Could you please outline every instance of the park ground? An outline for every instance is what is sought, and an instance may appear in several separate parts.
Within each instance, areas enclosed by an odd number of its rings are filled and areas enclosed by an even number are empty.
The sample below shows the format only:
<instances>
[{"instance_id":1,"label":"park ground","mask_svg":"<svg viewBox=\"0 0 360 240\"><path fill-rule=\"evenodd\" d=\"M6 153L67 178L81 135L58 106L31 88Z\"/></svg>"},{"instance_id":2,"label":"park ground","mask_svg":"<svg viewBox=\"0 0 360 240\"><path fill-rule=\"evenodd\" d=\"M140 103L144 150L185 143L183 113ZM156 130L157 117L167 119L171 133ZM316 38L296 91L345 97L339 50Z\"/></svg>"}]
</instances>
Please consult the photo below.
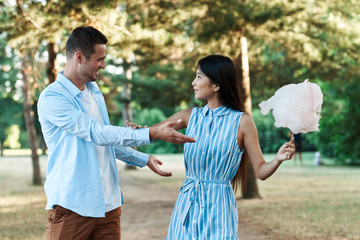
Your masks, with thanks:
<instances>
[{"instance_id":1,"label":"park ground","mask_svg":"<svg viewBox=\"0 0 360 240\"><path fill-rule=\"evenodd\" d=\"M341 239L360 240L360 167L352 167L334 166L325 158L325 166L317 167L313 165L313 153L304 153L304 166L295 165L292 161L282 164L276 174L264 182L257 181L262 198L253 200L238 200L239 218L239 239L250 240L268 240L313 239L336 240ZM147 168L139 169L135 171L125 171L123 163L119 162L120 179L124 197L124 205L122 209L122 239L126 240L165 239L166 233L172 210L178 191L184 178L183 155L156 155L164 162L163 169L174 173L172 178L165 178L155 175ZM46 212L44 208L46 201L42 186L31 186L31 158L24 153L15 153L7 152L5 157L0 157L0 240L16 239L38 240L45 239ZM46 166L46 155L40 158L42 176L45 176ZM268 161L275 156L270 154L265 156Z\"/></svg>"}]
</instances>

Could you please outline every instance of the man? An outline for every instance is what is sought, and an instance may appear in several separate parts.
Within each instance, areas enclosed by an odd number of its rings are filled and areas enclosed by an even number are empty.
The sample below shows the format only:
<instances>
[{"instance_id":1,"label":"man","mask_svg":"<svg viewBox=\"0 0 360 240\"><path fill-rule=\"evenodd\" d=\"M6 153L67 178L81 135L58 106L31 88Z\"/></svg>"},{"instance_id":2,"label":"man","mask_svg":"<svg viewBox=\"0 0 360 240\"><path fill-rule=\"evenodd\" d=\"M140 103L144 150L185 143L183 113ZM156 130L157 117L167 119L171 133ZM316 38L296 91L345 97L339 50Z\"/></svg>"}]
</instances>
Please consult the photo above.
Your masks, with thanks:
<instances>
[{"instance_id":1,"label":"man","mask_svg":"<svg viewBox=\"0 0 360 240\"><path fill-rule=\"evenodd\" d=\"M46 143L49 150L47 175L45 185L45 190L47 197L48 220L47 225L47 239L62 239L66 240L77 239L121 239L120 222L122 196L118 176L115 157L128 163L141 167L147 166L156 173L162 176L170 176L171 173L161 171L157 165L162 163L153 156L136 151L129 147L150 144L151 140L158 139L175 143L194 142L194 139L180 134L172 127L180 121L159 125L161 126L139 129L124 128L110 125L104 99L96 82L99 70L105 68L106 47L107 39L101 32L92 27L79 27L72 32L66 44L66 51L67 63L63 72L59 72L56 81L50 85L41 93L38 104L39 118Z\"/></svg>"}]
</instances>

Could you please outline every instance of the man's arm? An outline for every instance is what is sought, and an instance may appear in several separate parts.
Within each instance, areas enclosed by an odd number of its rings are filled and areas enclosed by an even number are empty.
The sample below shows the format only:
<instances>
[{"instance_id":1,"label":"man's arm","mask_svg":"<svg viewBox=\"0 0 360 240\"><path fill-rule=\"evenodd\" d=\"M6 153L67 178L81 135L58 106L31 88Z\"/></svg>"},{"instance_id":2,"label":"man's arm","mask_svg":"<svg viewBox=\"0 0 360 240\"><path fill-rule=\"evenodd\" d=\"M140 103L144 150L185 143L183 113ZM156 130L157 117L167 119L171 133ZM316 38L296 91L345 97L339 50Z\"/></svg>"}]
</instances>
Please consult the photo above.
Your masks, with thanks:
<instances>
[{"instance_id":1,"label":"man's arm","mask_svg":"<svg viewBox=\"0 0 360 240\"><path fill-rule=\"evenodd\" d=\"M149 155L135 150L130 147L114 147L116 159L118 159L128 164L133 165L139 167L143 167L147 165L148 164L149 156Z\"/></svg>"},{"instance_id":2,"label":"man's arm","mask_svg":"<svg viewBox=\"0 0 360 240\"><path fill-rule=\"evenodd\" d=\"M134 130L130 128L120 127L109 125L105 125L100 123L79 109L75 107L73 102L61 94L56 92L48 91L40 96L38 107L39 119L45 132L52 126L47 126L47 123L54 125L69 133L88 141L103 146L138 146L150 144L150 140L160 139L161 140L181 144L187 142L194 142L195 140L176 131L173 127L181 123L177 121L172 121L166 122L156 127L139 129Z\"/></svg>"},{"instance_id":3,"label":"man's arm","mask_svg":"<svg viewBox=\"0 0 360 240\"><path fill-rule=\"evenodd\" d=\"M49 92L49 91L40 97L38 104L39 119L45 134L51 135L54 131L56 127L85 140L101 146L137 146L150 144L149 129L141 129L133 130L129 128L106 125L100 123L76 107L76 106L71 100L60 94L55 92Z\"/></svg>"}]
</instances>

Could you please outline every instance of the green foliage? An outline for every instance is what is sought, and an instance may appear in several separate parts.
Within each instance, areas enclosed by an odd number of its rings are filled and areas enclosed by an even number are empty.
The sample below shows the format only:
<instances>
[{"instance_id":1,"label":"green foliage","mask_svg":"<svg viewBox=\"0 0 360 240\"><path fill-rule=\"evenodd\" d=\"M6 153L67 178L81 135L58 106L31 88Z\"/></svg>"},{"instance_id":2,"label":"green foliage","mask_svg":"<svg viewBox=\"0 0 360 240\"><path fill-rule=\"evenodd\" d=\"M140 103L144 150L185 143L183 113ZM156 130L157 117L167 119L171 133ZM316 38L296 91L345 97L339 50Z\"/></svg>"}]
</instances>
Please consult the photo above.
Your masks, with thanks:
<instances>
[{"instance_id":1,"label":"green foliage","mask_svg":"<svg viewBox=\"0 0 360 240\"><path fill-rule=\"evenodd\" d=\"M258 131L259 139L260 146L264 154L265 153L276 153L283 143L290 140L289 131L287 128L276 128L274 125L274 118L271 112L266 115L262 115L259 108L255 108L253 111L253 118L256 125ZM313 133L302 134L302 140L301 144L303 153L305 151L316 151L315 143L316 145L316 138L320 133L315 132Z\"/></svg>"},{"instance_id":2,"label":"green foliage","mask_svg":"<svg viewBox=\"0 0 360 240\"><path fill-rule=\"evenodd\" d=\"M14 124L18 125L22 125L23 121L22 104L14 100L20 98L19 88L17 85L18 76L16 75L20 72L14 67L17 61L17 57L14 52L7 44L7 35L4 31L0 35L0 104L1 108L0 121L0 139L1 147L5 140L8 136L9 128ZM0 20L5 21L7 16L6 13Z\"/></svg>"},{"instance_id":3,"label":"green foliage","mask_svg":"<svg viewBox=\"0 0 360 240\"><path fill-rule=\"evenodd\" d=\"M305 80L308 76L308 69L295 60L290 59L288 51L280 44L274 44L270 45L264 44L260 49L256 51L254 58L251 65L250 80L251 78L251 90L253 106L257 107L259 103L271 97L277 89L284 85L291 83L299 83Z\"/></svg>"},{"instance_id":4,"label":"green foliage","mask_svg":"<svg viewBox=\"0 0 360 240\"><path fill-rule=\"evenodd\" d=\"M8 97L6 98L0 98L0 106L5 106L7 107L3 107L0 116L0 141L2 144L5 140L7 136L6 131L9 127L15 124L20 125L22 124L22 118L23 120L22 111L22 104L19 103L15 101L12 98Z\"/></svg>"},{"instance_id":5,"label":"green foliage","mask_svg":"<svg viewBox=\"0 0 360 240\"><path fill-rule=\"evenodd\" d=\"M360 89L359 80L353 79L341 87L326 83L321 84L324 95L324 104L322 116L320 123L320 133L315 138L316 144L325 156L335 157L339 164L360 164L360 138L359 140L360 130L359 126L360 118L360 109L359 104L360 98L359 93Z\"/></svg>"},{"instance_id":6,"label":"green foliage","mask_svg":"<svg viewBox=\"0 0 360 240\"><path fill-rule=\"evenodd\" d=\"M191 102L193 98L193 94L191 82L192 82L194 76L193 72L186 69L177 70L173 65L162 65L157 64L149 67L142 75L136 74L134 75L133 82L134 87L132 93L132 99L133 99L144 108L168 108L173 109L182 102Z\"/></svg>"},{"instance_id":7,"label":"green foliage","mask_svg":"<svg viewBox=\"0 0 360 240\"><path fill-rule=\"evenodd\" d=\"M6 34L2 33L1 35L0 33L0 97L8 97L13 98L14 96L17 92L16 83L18 70L15 67L16 60L16 56L13 51L7 44Z\"/></svg>"},{"instance_id":8,"label":"green foliage","mask_svg":"<svg viewBox=\"0 0 360 240\"><path fill-rule=\"evenodd\" d=\"M277 152L281 145L285 142L289 140L288 133L290 132L286 129L282 128L276 128L274 125L274 119L271 114L265 115L265 116L261 114L260 109L256 108L258 109L254 109L252 115L258 131L259 139L260 146L264 154L265 153L272 153Z\"/></svg>"},{"instance_id":9,"label":"green foliage","mask_svg":"<svg viewBox=\"0 0 360 240\"><path fill-rule=\"evenodd\" d=\"M6 133L7 137L4 143L4 147L6 148L7 147L11 149L19 149L21 146L19 142L20 134L20 129L18 125L14 124L15 125L11 125L8 129L7 127Z\"/></svg>"},{"instance_id":10,"label":"green foliage","mask_svg":"<svg viewBox=\"0 0 360 240\"><path fill-rule=\"evenodd\" d=\"M132 77L110 74L107 81L99 81L99 85L104 92L112 124L120 123L121 119L122 104L127 101L135 108L134 114L136 123L151 125L163 120L174 112L179 105L195 106L199 103L194 101L191 84L197 62L202 56L210 54L222 54L236 60L240 55L240 37L246 37L248 44L252 99L254 108L253 116L258 128L260 144L264 152L275 152L282 143L288 140L287 129L275 129L272 115L262 116L257 109L259 103L273 95L278 88L286 84L302 82L306 77L319 84L324 94L324 101L319 133L308 133L303 136L303 150L316 148L321 150L322 154L334 157L342 163L356 164L360 162L359 123L359 97L360 61L358 55L360 51L360 35L358 30L360 25L358 2L354 0L345 1L340 4L333 0L309 1L272 0L244 1L229 0L185 1L156 0L150 2L146 0L130 1L18 1L16 5L1 1L0 32L0 94L2 98L20 99L16 85L18 71L15 67L18 57L13 50L27 50L36 48L39 56L43 58L47 42L56 42L63 53L66 38L72 29L80 25L92 25L100 29L109 39L108 58L113 58L106 64L121 68L132 70ZM153 145L144 147L143 151L154 152L177 152L183 150L179 146L155 141ZM121 95L125 82L132 86L131 99L124 99ZM45 78L44 68L39 68L38 77L33 79ZM45 85L41 82L36 82L39 90Z\"/></svg>"}]
</instances>

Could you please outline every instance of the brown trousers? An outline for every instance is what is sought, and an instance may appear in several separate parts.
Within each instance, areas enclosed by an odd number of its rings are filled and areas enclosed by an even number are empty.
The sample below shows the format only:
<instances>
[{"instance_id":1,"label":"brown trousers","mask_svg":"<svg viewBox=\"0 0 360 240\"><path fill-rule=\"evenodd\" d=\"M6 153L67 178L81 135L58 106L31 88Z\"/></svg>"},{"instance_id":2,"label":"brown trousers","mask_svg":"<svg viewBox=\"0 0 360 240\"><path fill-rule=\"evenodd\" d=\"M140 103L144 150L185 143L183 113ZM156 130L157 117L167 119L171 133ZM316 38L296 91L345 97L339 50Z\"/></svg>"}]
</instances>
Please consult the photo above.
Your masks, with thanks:
<instances>
[{"instance_id":1,"label":"brown trousers","mask_svg":"<svg viewBox=\"0 0 360 240\"><path fill-rule=\"evenodd\" d=\"M120 240L121 238L120 218L121 214L121 207L105 213L105 218L101 218L85 217L79 215L69 210L59 206L54 206L54 209L48 210L48 217L46 229L47 235L47 240Z\"/></svg>"}]
</instances>

